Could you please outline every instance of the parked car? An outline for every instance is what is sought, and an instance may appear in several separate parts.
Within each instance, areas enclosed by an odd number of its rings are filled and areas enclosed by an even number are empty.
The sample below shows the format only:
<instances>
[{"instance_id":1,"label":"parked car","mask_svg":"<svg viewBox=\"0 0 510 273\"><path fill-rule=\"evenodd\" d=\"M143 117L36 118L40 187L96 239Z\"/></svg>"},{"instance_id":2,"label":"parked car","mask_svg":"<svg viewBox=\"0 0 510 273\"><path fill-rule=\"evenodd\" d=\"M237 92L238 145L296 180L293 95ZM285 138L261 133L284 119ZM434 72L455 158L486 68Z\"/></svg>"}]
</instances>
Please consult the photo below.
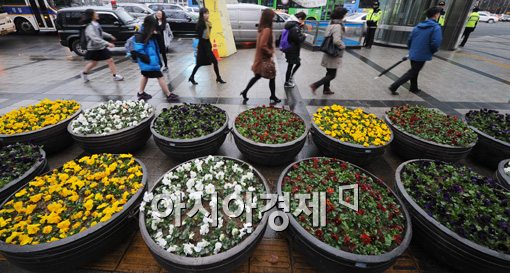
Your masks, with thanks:
<instances>
[{"instance_id":1,"label":"parked car","mask_svg":"<svg viewBox=\"0 0 510 273\"><path fill-rule=\"evenodd\" d=\"M118 3L117 6L122 8L135 18L144 18L148 15L150 15L154 13L154 11L145 5L144 4L132 3Z\"/></svg>"},{"instance_id":2,"label":"parked car","mask_svg":"<svg viewBox=\"0 0 510 273\"><path fill-rule=\"evenodd\" d=\"M256 41L258 32L258 27L262 11L268 7L254 4L228 4L227 7L230 19L235 42L251 42ZM274 19L273 28L274 37L277 39L280 37L285 25L285 20L280 15L276 14Z\"/></svg>"},{"instance_id":3,"label":"parked car","mask_svg":"<svg viewBox=\"0 0 510 273\"><path fill-rule=\"evenodd\" d=\"M99 15L99 22L101 25L103 30L113 35L117 40L111 42L120 46L124 45L125 41L135 34L137 26L140 23L123 9L117 9L113 10L109 7L105 6L96 6L90 7L85 6L81 7L64 8L58 11L56 23L61 45L67 47L68 47L78 55L83 56L86 52L86 50L81 48L80 43L80 31L84 26L80 21L86 9L93 8Z\"/></svg>"},{"instance_id":4,"label":"parked car","mask_svg":"<svg viewBox=\"0 0 510 273\"><path fill-rule=\"evenodd\" d=\"M145 4L152 10L154 11L163 10L178 10L187 11L185 7L181 5L177 4L161 3L149 3Z\"/></svg>"},{"instance_id":5,"label":"parked car","mask_svg":"<svg viewBox=\"0 0 510 273\"><path fill-rule=\"evenodd\" d=\"M190 14L189 12L181 10L172 9L170 10L164 10L165 14L166 14L167 20L174 35L175 36L196 36L196 27L197 19Z\"/></svg>"},{"instance_id":6,"label":"parked car","mask_svg":"<svg viewBox=\"0 0 510 273\"><path fill-rule=\"evenodd\" d=\"M510 15L506 14L503 14L499 20L500 21L505 22L509 22L510 20Z\"/></svg>"},{"instance_id":7,"label":"parked car","mask_svg":"<svg viewBox=\"0 0 510 273\"><path fill-rule=\"evenodd\" d=\"M363 33L366 33L367 29L366 22L367 13L356 13L346 17L345 22L348 23L354 23L358 24L360 23L364 24L363 27Z\"/></svg>"},{"instance_id":8,"label":"parked car","mask_svg":"<svg viewBox=\"0 0 510 273\"><path fill-rule=\"evenodd\" d=\"M0 7L0 36L6 35L11 33L16 32L16 27L14 23L7 13Z\"/></svg>"},{"instance_id":9,"label":"parked car","mask_svg":"<svg viewBox=\"0 0 510 273\"><path fill-rule=\"evenodd\" d=\"M480 17L479 21L482 22L491 23L495 23L499 21L498 17L494 15L489 12L485 11L481 11L477 13L479 13Z\"/></svg>"}]
</instances>

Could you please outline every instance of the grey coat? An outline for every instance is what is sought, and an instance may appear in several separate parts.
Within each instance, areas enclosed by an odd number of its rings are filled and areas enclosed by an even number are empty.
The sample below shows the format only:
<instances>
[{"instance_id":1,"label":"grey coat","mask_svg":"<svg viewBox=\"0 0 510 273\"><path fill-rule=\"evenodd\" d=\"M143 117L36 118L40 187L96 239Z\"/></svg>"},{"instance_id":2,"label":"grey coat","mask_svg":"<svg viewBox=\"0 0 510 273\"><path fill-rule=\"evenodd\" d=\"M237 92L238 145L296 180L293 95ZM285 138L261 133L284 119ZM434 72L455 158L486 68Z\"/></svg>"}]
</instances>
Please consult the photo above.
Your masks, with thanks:
<instances>
[{"instance_id":1,"label":"grey coat","mask_svg":"<svg viewBox=\"0 0 510 273\"><path fill-rule=\"evenodd\" d=\"M105 32L99 27L94 26L91 22L90 24L88 24L85 30L85 35L87 42L87 50L101 50L107 47L109 43L109 42L104 39L107 39L112 40L113 36L109 33Z\"/></svg>"},{"instance_id":2,"label":"grey coat","mask_svg":"<svg viewBox=\"0 0 510 273\"><path fill-rule=\"evenodd\" d=\"M334 44L338 46L343 49L345 49L345 45L342 40L344 33L344 27L339 20L334 20L326 29L324 36L325 37L332 35ZM330 69L337 69L341 63L341 59L343 55L343 50L339 57L333 57L324 53L321 64L324 67Z\"/></svg>"}]
</instances>

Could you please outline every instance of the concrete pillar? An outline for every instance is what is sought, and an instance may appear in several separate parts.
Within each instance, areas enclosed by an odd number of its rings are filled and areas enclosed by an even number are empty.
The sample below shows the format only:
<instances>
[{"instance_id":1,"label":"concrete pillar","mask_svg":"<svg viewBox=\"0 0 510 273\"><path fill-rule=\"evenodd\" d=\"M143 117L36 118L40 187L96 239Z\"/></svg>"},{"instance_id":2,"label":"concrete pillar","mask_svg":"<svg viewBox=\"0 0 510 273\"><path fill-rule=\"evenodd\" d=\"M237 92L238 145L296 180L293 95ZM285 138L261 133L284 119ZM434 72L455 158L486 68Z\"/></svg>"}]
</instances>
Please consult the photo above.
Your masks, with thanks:
<instances>
[{"instance_id":1,"label":"concrete pillar","mask_svg":"<svg viewBox=\"0 0 510 273\"><path fill-rule=\"evenodd\" d=\"M447 50L455 50L457 47L457 43L463 32L468 15L470 14L474 5L475 0L451 0L447 2L448 6L445 23L445 28L443 34L443 41L440 49Z\"/></svg>"}]
</instances>

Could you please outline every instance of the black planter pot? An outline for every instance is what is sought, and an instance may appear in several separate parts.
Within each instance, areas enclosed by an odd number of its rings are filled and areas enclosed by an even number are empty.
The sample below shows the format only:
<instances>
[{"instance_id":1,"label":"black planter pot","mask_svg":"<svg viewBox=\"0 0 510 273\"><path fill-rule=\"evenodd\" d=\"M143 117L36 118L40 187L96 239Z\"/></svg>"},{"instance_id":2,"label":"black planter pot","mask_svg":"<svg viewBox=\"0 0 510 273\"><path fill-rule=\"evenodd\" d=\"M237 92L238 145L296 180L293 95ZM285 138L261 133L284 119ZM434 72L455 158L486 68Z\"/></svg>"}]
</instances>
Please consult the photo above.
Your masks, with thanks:
<instances>
[{"instance_id":1,"label":"black planter pot","mask_svg":"<svg viewBox=\"0 0 510 273\"><path fill-rule=\"evenodd\" d=\"M142 182L144 187L138 190L123 207L123 210L113 215L111 219L106 222L99 223L83 232L74 235L54 242L44 243L37 245L27 245L23 246L10 244L0 241L0 253L10 262L23 269L35 272L70 272L82 265L99 258L108 250L112 247L122 242L130 234L136 229L136 220L139 209L139 205L142 199L142 193L147 189L147 170L144 164L136 158L135 160L142 166L143 174Z\"/></svg>"},{"instance_id":2,"label":"black planter pot","mask_svg":"<svg viewBox=\"0 0 510 273\"><path fill-rule=\"evenodd\" d=\"M2 203L9 197L14 193L24 186L30 181L38 175L48 170L48 165L47 161L46 154L43 149L40 149L41 158L27 171L20 177L12 181L0 188L0 203Z\"/></svg>"},{"instance_id":3,"label":"black planter pot","mask_svg":"<svg viewBox=\"0 0 510 273\"><path fill-rule=\"evenodd\" d=\"M498 164L498 168L495 175L496 179L500 185L509 190L510 190L510 176L509 176L504 172L504 168L506 164L510 161L510 159L505 159L507 160L503 160Z\"/></svg>"},{"instance_id":4,"label":"black planter pot","mask_svg":"<svg viewBox=\"0 0 510 273\"><path fill-rule=\"evenodd\" d=\"M68 129L69 133L78 145L85 151L90 154L101 153L107 153L118 154L132 152L136 151L143 147L151 136L150 127L151 122L155 116L154 112L148 117L142 120L141 122L134 126L126 128L104 135L84 135L73 132L71 128L71 124L68 125Z\"/></svg>"},{"instance_id":5,"label":"black planter pot","mask_svg":"<svg viewBox=\"0 0 510 273\"><path fill-rule=\"evenodd\" d=\"M414 239L419 243L430 253L437 259L460 270L460 272L468 272L477 273L481 272L502 273L506 273L510 272L510 255L500 253L461 237L449 229L427 214L412 198L405 189L401 180L401 173L405 165L417 161L431 161L424 159L412 160L403 163L397 168L395 176L396 178L395 190L402 199L412 217L414 232Z\"/></svg>"},{"instance_id":6,"label":"black planter pot","mask_svg":"<svg viewBox=\"0 0 510 273\"><path fill-rule=\"evenodd\" d=\"M307 130L298 138L289 142L281 144L269 144L259 143L242 136L237 130L235 124L233 125L232 131L236 145L243 155L250 161L258 164L270 166L278 166L292 161L301 150L306 142Z\"/></svg>"},{"instance_id":7,"label":"black planter pot","mask_svg":"<svg viewBox=\"0 0 510 273\"><path fill-rule=\"evenodd\" d=\"M343 142L327 135L312 121L311 131L312 138L317 147L323 155L330 157L338 158L358 165L365 165L383 156L386 148L393 140L393 131L390 141L386 144L382 146L373 146L365 147L362 145Z\"/></svg>"},{"instance_id":8,"label":"black planter pot","mask_svg":"<svg viewBox=\"0 0 510 273\"><path fill-rule=\"evenodd\" d=\"M266 227L269 213L266 212L253 232L240 243L234 247L224 252L205 257L188 257L176 255L166 251L154 242L147 230L145 223L145 217L144 213L139 213L139 226L142 237L149 249L151 253L161 266L168 271L174 273L188 273L192 272L209 273L214 273L223 272L227 273L235 270L241 265L248 260L258 244L263 237ZM267 193L269 193L269 187L266 180L259 171L254 168L255 172L263 182ZM163 180L164 174L151 188L149 192L152 192L155 187ZM222 157L233 160L246 165L246 163L238 159L227 157ZM171 171L179 167L177 166L170 170Z\"/></svg>"},{"instance_id":9,"label":"black planter pot","mask_svg":"<svg viewBox=\"0 0 510 273\"><path fill-rule=\"evenodd\" d=\"M495 138L472 126L469 127L478 134L478 140L475 146L472 151L471 155L477 162L486 166L493 169L497 168L499 162L505 159L510 158L510 143L505 142Z\"/></svg>"},{"instance_id":10,"label":"black planter pot","mask_svg":"<svg viewBox=\"0 0 510 273\"><path fill-rule=\"evenodd\" d=\"M386 122L392 130L394 135L394 140L392 144L393 150L401 157L405 159L410 159L425 158L445 161L450 162L456 162L466 157L476 143L472 143L467 147L461 147L435 143L418 137L403 131L393 124L386 114L385 119Z\"/></svg>"},{"instance_id":11,"label":"black planter pot","mask_svg":"<svg viewBox=\"0 0 510 273\"><path fill-rule=\"evenodd\" d=\"M367 273L379 273L383 272L390 267L396 260L408 247L411 241L412 235L412 227L410 215L403 204L404 204L396 194L392 192L406 218L406 228L405 235L400 245L389 252L379 255L362 255L350 253L333 247L319 240L312 235L301 226L291 213L287 213L289 220L289 226L286 231L288 240L294 248L301 252L309 264L313 265L322 272L329 273L344 272ZM284 177L295 163L311 159L309 158L291 164L283 171L279 178L277 186L278 195L283 195L282 190ZM362 171L374 179L379 179L364 169L358 167Z\"/></svg>"},{"instance_id":12,"label":"black planter pot","mask_svg":"<svg viewBox=\"0 0 510 273\"><path fill-rule=\"evenodd\" d=\"M230 130L228 127L228 123L229 119L226 113L226 119L221 128L210 134L202 137L187 139L174 139L166 137L158 133L154 128L154 124L157 118L153 120L150 129L154 138L155 142L161 151L162 151L169 157L179 161L185 161L191 159L208 155L214 155L219 149L224 142Z\"/></svg>"},{"instance_id":13,"label":"black planter pot","mask_svg":"<svg viewBox=\"0 0 510 273\"><path fill-rule=\"evenodd\" d=\"M43 147L44 151L49 154L58 152L66 148L72 144L73 140L67 129L68 124L81 113L81 109L80 109L70 117L56 124L45 127L35 131L10 135L0 135L0 145L8 145L16 143L29 143Z\"/></svg>"}]
</instances>

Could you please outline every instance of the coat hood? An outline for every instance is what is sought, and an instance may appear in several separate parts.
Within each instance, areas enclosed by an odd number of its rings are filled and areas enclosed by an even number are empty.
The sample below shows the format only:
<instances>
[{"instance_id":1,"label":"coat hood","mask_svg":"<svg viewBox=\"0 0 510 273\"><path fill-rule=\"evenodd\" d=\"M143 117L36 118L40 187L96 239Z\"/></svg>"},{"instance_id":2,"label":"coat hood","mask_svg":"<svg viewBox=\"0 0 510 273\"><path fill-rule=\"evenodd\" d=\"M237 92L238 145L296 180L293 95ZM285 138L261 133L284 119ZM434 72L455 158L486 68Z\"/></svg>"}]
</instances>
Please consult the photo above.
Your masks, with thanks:
<instances>
[{"instance_id":1,"label":"coat hood","mask_svg":"<svg viewBox=\"0 0 510 273\"><path fill-rule=\"evenodd\" d=\"M429 28L438 25L438 23L434 20L432 19L428 19L428 20L421 22L417 25L418 28L423 29Z\"/></svg>"},{"instance_id":2,"label":"coat hood","mask_svg":"<svg viewBox=\"0 0 510 273\"><path fill-rule=\"evenodd\" d=\"M285 24L285 29L289 30L296 26L299 26L300 24L296 17L294 17L295 21L291 19L293 18L291 17Z\"/></svg>"}]
</instances>

